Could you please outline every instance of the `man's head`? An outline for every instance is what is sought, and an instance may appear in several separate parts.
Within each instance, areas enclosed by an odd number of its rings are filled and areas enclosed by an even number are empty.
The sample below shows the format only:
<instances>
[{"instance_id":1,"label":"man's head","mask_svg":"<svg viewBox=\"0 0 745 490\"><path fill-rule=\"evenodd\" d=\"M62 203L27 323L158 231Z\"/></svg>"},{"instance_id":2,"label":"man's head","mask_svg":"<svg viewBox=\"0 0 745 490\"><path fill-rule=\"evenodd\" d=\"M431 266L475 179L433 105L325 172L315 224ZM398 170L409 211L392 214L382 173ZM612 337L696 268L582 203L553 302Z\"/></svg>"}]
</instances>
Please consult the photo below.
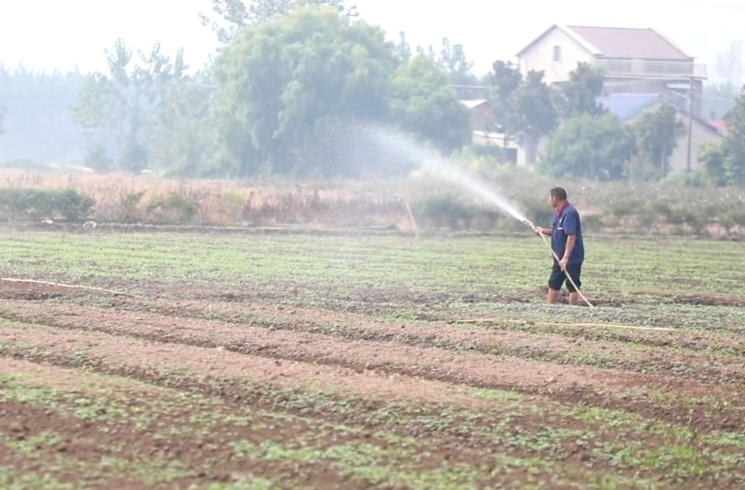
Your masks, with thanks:
<instances>
[{"instance_id":1,"label":"man's head","mask_svg":"<svg viewBox=\"0 0 745 490\"><path fill-rule=\"evenodd\" d=\"M555 208L559 208L563 203L567 201L567 194L565 189L560 187L555 187L550 190L549 198L550 196L550 201L551 205Z\"/></svg>"}]
</instances>

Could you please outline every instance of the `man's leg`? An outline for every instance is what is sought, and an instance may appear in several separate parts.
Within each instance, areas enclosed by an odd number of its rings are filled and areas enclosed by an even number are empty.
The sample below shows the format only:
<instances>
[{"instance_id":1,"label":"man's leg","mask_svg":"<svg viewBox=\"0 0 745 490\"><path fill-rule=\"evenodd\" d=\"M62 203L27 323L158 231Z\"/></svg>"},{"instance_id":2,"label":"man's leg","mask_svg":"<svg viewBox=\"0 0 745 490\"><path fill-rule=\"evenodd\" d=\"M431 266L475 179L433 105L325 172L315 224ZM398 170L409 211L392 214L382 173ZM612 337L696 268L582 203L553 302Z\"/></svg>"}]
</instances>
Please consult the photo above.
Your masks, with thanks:
<instances>
[{"instance_id":1,"label":"man's leg","mask_svg":"<svg viewBox=\"0 0 745 490\"><path fill-rule=\"evenodd\" d=\"M554 263L548 283L548 297L547 299L549 304L553 304L557 303L562 285L566 278L565 272L561 270L558 263L554 262Z\"/></svg>"},{"instance_id":2,"label":"man's leg","mask_svg":"<svg viewBox=\"0 0 745 490\"><path fill-rule=\"evenodd\" d=\"M580 278L581 274L581 263L579 264L571 264L567 266L566 274L573 280L577 287L577 288L581 288L581 282ZM579 301L579 295L577 291L574 287L569 279L567 277L566 284L569 291L569 304L573 306L577 306Z\"/></svg>"}]
</instances>

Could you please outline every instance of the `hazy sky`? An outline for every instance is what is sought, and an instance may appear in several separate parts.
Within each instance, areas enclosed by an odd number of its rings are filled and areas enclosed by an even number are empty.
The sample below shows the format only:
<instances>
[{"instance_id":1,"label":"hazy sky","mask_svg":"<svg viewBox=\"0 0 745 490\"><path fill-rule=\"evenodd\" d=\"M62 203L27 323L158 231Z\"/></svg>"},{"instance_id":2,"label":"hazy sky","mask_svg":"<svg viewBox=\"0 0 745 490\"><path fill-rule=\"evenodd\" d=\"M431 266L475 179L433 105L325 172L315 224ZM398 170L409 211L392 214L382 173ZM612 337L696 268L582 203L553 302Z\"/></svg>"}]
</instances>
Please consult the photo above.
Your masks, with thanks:
<instances>
[{"instance_id":1,"label":"hazy sky","mask_svg":"<svg viewBox=\"0 0 745 490\"><path fill-rule=\"evenodd\" d=\"M712 64L717 51L727 49L729 42L745 38L745 2L741 0L625 0L618 2L579 0L519 0L515 2L490 2L482 0L443 0L439 2L416 0L356 0L360 13L364 18L385 28L393 39L401 29L406 31L412 44L439 44L442 37L447 36L454 43L462 43L479 72L486 72L494 59L507 59L553 23L631 27L657 27L703 61ZM214 34L200 24L197 12L210 12L210 0L129 0L122 2L107 0L0 0L0 62L14 67L20 61L32 68L72 70L76 64L84 71L105 69L104 48L112 46L117 37L123 37L128 44L147 51L157 39L161 42L166 53L174 53L178 47L184 47L187 61L192 67L201 66L216 46Z\"/></svg>"}]
</instances>

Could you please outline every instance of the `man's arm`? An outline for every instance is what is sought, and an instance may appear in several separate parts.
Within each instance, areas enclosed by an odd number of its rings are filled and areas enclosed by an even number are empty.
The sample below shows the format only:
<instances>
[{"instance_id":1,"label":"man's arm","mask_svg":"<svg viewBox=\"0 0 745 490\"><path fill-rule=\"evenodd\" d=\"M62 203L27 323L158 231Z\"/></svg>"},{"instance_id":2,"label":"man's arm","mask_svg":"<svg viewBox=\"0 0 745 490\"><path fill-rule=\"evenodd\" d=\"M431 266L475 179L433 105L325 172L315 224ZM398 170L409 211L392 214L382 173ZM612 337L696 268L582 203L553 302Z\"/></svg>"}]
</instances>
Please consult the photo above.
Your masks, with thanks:
<instances>
[{"instance_id":1,"label":"man's arm","mask_svg":"<svg viewBox=\"0 0 745 490\"><path fill-rule=\"evenodd\" d=\"M550 236L551 234L551 229L548 229L540 227L536 227L535 230L536 234L539 235L543 235Z\"/></svg>"},{"instance_id":2,"label":"man's arm","mask_svg":"<svg viewBox=\"0 0 745 490\"><path fill-rule=\"evenodd\" d=\"M570 257L576 242L576 234L572 234L567 236L567 240L563 259L564 259L568 260Z\"/></svg>"}]
</instances>

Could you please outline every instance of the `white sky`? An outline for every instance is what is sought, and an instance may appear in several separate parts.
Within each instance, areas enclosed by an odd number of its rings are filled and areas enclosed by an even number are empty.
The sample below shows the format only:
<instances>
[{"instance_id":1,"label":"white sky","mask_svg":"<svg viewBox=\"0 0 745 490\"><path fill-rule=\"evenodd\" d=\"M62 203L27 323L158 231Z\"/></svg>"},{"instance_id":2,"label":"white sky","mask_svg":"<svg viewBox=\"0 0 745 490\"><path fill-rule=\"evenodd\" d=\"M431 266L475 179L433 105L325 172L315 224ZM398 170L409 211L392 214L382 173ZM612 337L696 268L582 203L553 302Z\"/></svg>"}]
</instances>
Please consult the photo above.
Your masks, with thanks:
<instances>
[{"instance_id":1,"label":"white sky","mask_svg":"<svg viewBox=\"0 0 745 490\"><path fill-rule=\"evenodd\" d=\"M509 59L524 45L554 23L631 27L654 27L660 29L704 62L713 64L716 52L727 49L730 41L745 39L745 0L624 0L617 2L582 0L519 0L513 3L479 0L356 0L360 13L366 19L383 27L393 39L400 29L406 31L412 45L418 44L438 46L445 35L454 43L462 43L479 72L487 72L495 59ZM217 45L210 29L201 26L197 12L211 13L209 0L129 0L122 2L107 0L0 0L0 62L13 67L21 61L30 68L72 70L77 63L82 71L106 70L104 48L111 47L120 36L132 47L149 51L155 41L160 41L166 54L171 54L184 46L187 63L194 67L200 67Z\"/></svg>"}]
</instances>

